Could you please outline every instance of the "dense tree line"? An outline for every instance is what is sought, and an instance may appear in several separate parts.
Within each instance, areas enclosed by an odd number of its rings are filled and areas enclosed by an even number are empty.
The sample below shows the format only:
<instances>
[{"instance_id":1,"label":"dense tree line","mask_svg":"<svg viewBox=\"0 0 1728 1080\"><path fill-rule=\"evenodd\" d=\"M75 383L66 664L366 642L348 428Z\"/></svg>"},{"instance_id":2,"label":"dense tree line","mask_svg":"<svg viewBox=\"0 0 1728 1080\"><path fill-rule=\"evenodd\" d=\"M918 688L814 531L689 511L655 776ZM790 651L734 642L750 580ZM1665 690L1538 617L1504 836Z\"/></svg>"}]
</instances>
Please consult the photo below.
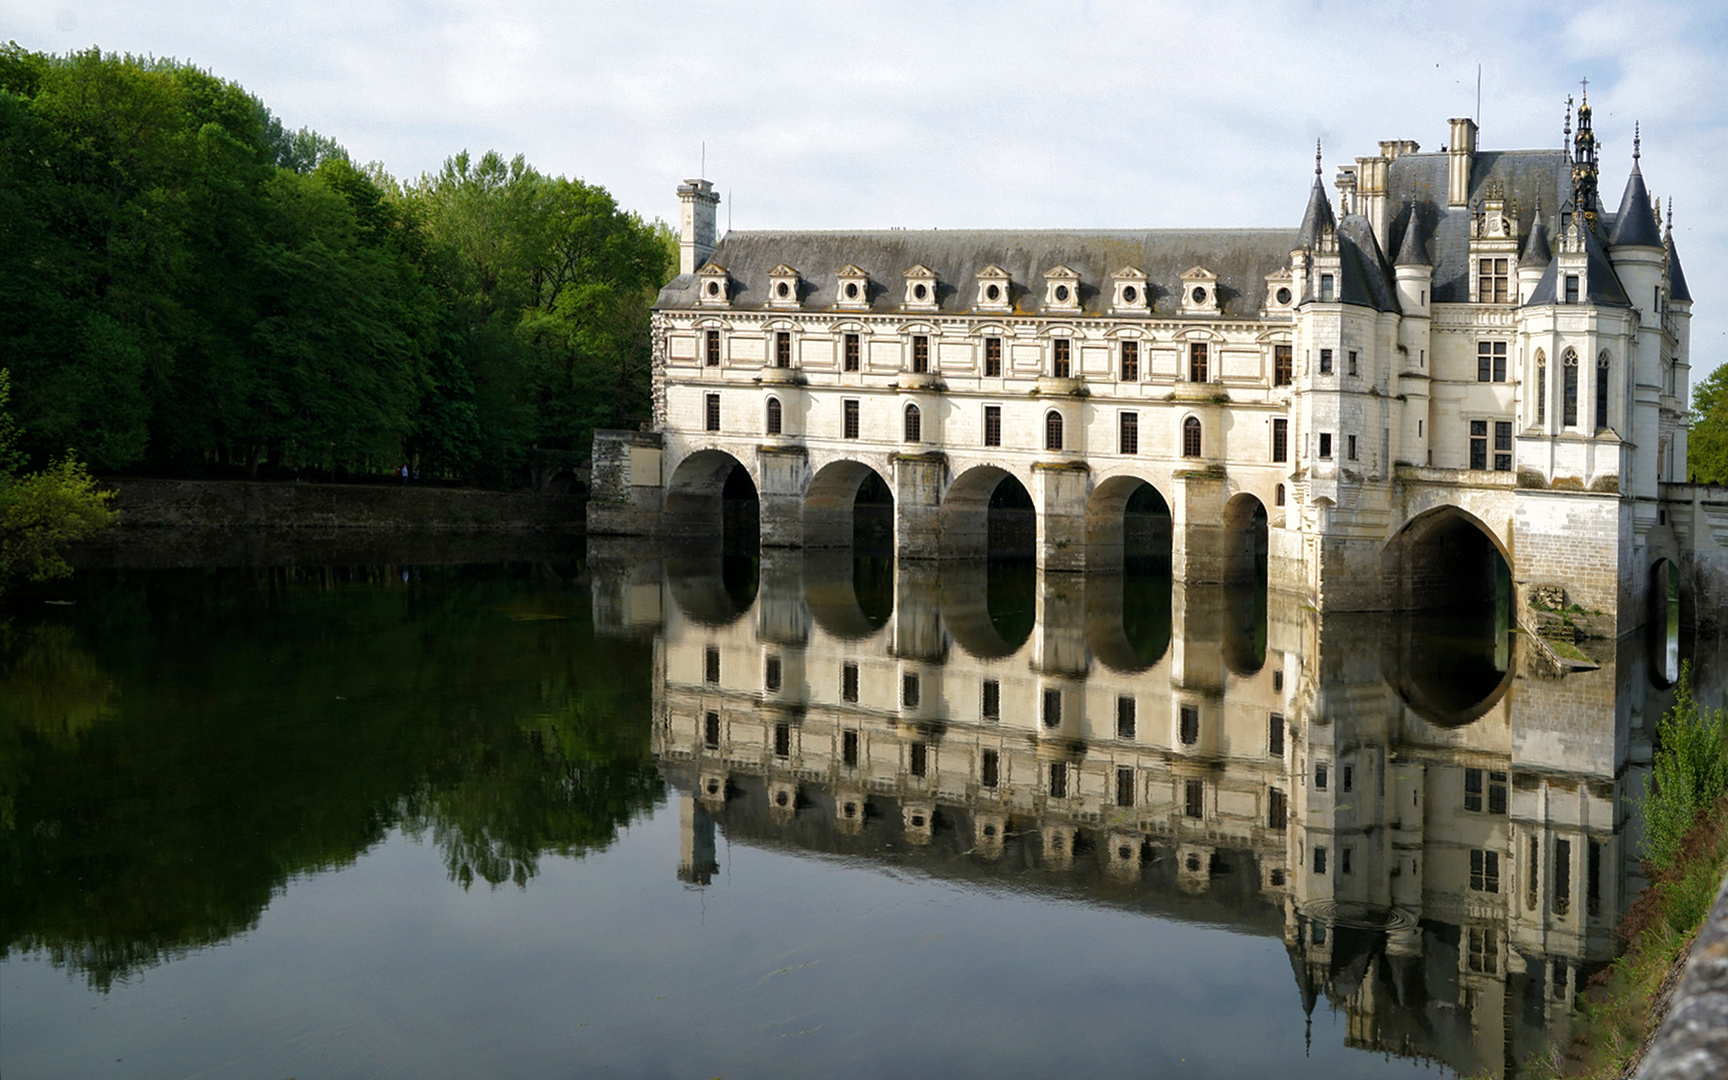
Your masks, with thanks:
<instances>
[{"instance_id":1,"label":"dense tree line","mask_svg":"<svg viewBox=\"0 0 1728 1080\"><path fill-rule=\"evenodd\" d=\"M183 63L87 52L58 56L0 47L0 340L28 453L40 460L72 450L99 470L378 473L411 459L425 476L516 483L537 450L583 453L595 426L628 425L648 413L648 307L675 266L675 241L668 227L620 209L603 188L541 174L519 157L455 155L439 173L402 184L376 166L358 167L340 146L310 130L291 131L241 87Z\"/></svg>"},{"instance_id":2,"label":"dense tree line","mask_svg":"<svg viewBox=\"0 0 1728 1080\"><path fill-rule=\"evenodd\" d=\"M1719 366L1693 389L1691 426L1688 436L1688 471L1690 480L1728 485L1728 364Z\"/></svg>"}]
</instances>

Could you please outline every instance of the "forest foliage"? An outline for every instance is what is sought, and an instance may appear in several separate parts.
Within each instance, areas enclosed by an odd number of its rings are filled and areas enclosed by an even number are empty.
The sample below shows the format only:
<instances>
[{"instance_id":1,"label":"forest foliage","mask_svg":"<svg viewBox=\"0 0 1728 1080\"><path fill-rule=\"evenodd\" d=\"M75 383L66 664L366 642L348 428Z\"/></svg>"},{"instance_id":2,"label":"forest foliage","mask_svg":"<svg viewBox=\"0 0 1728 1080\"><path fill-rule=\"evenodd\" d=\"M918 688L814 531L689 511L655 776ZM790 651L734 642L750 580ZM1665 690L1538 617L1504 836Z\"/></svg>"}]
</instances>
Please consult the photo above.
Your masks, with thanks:
<instances>
[{"instance_id":1,"label":"forest foliage","mask_svg":"<svg viewBox=\"0 0 1728 1080\"><path fill-rule=\"evenodd\" d=\"M584 454L596 426L629 426L648 414L648 308L677 264L670 228L624 210L598 185L537 172L521 156L455 154L438 173L398 182L377 165L360 166L335 142L308 129L289 130L260 100L235 84L178 61L82 52L56 57L13 45L0 46L0 347L11 369L23 450L39 463L70 449L99 471L364 474L413 462L424 476L519 484L537 450Z\"/></svg>"},{"instance_id":2,"label":"forest foliage","mask_svg":"<svg viewBox=\"0 0 1728 1080\"><path fill-rule=\"evenodd\" d=\"M1728 484L1728 363L1720 366L1693 388L1691 426L1688 435L1688 476L1693 482Z\"/></svg>"}]
</instances>

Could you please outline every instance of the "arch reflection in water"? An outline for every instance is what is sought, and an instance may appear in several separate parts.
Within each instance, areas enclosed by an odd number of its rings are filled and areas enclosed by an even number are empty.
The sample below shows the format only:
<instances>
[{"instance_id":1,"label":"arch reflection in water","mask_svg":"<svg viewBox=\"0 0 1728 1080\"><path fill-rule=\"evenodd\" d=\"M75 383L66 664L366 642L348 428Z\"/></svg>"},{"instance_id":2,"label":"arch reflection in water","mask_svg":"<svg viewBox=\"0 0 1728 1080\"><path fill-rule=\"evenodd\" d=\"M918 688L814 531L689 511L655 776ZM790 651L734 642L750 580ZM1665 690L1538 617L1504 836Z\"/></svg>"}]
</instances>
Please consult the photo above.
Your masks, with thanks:
<instances>
[{"instance_id":1,"label":"arch reflection in water","mask_svg":"<svg viewBox=\"0 0 1728 1080\"><path fill-rule=\"evenodd\" d=\"M1022 641L1001 632L988 565L895 564L895 609L882 626L834 610L858 570L806 559L793 602L823 613L796 648L762 638L751 619L720 626L673 613L659 655L657 753L666 778L687 800L681 874L713 862L717 829L734 842L847 854L939 877L1008 884L1281 939L1292 960L1293 990L1311 1011L1324 996L1347 1014L1346 1042L1362 1049L1440 1061L1462 1072L1502 1073L1561 1034L1586 975L1615 956L1614 922L1641 882L1625 836L1649 738L1632 718L1659 715L1664 701L1615 687L1646 685L1621 674L1646 662L1643 645L1630 642L1599 670L1555 676L1512 647L1497 606L1457 617L1325 616L1262 589L1187 584L1127 563L1121 576L1019 572L1037 618ZM783 602L768 595L796 575L765 573L759 605ZM1130 596L1164 599L1142 624ZM774 652L776 688L764 685L764 656Z\"/></svg>"}]
</instances>

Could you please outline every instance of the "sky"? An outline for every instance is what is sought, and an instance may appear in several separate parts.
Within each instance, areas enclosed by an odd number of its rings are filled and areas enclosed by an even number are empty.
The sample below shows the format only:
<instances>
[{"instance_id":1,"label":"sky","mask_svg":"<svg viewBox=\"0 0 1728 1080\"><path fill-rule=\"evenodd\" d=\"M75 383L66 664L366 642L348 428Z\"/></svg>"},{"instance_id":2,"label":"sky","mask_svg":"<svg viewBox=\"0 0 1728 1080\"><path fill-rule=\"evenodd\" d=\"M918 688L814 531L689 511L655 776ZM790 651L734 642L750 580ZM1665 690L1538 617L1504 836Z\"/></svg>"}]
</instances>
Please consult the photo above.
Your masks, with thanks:
<instances>
[{"instance_id":1,"label":"sky","mask_svg":"<svg viewBox=\"0 0 1728 1080\"><path fill-rule=\"evenodd\" d=\"M535 0L278 0L269 4L184 0L0 0L0 37L49 53L82 48L179 58L244 85L293 128L311 127L403 179L431 171L458 150L522 153L536 168L605 186L626 209L676 222L675 184L702 171L717 184L723 228L1040 228L1296 226L1312 179L1314 140L1323 141L1328 175L1386 139L1414 139L1429 151L1446 143L1448 117L1478 116L1484 150L1560 146L1567 99L1585 78L1602 148L1604 200L1614 208L1630 169L1634 122L1642 123L1642 169L1654 197L1673 201L1677 245L1695 301L1691 343L1694 382L1728 356L1728 213L1728 102L1717 74L1728 68L1728 5L1640 3L1170 2L946 2L654 4Z\"/></svg>"}]
</instances>

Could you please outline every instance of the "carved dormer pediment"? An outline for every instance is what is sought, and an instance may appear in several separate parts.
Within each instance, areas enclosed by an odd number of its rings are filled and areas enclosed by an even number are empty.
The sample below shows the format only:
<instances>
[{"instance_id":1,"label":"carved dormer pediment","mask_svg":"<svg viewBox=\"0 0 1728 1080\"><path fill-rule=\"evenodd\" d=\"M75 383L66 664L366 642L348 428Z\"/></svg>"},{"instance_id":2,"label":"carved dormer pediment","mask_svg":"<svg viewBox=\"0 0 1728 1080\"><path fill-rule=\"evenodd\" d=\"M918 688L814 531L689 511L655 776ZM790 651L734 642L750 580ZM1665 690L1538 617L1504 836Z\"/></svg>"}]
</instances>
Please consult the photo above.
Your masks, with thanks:
<instances>
[{"instance_id":1,"label":"carved dormer pediment","mask_svg":"<svg viewBox=\"0 0 1728 1080\"><path fill-rule=\"evenodd\" d=\"M1151 298L1147 275L1139 267L1125 266L1112 273L1113 295L1112 310L1121 313L1143 314L1150 311Z\"/></svg>"},{"instance_id":2,"label":"carved dormer pediment","mask_svg":"<svg viewBox=\"0 0 1728 1080\"><path fill-rule=\"evenodd\" d=\"M1266 291L1264 307L1267 311L1283 311L1292 309L1296 301L1293 272L1287 268L1265 275Z\"/></svg>"},{"instance_id":3,"label":"carved dormer pediment","mask_svg":"<svg viewBox=\"0 0 1728 1080\"><path fill-rule=\"evenodd\" d=\"M793 268L783 263L775 266L769 273L769 306L779 308L795 308L800 306L800 278L798 272Z\"/></svg>"},{"instance_id":4,"label":"carved dormer pediment","mask_svg":"<svg viewBox=\"0 0 1728 1080\"><path fill-rule=\"evenodd\" d=\"M978 290L976 301L976 308L986 311L1005 312L1010 310L1012 281L1010 275L998 265L990 264L978 271L976 275Z\"/></svg>"},{"instance_id":5,"label":"carved dormer pediment","mask_svg":"<svg viewBox=\"0 0 1728 1080\"><path fill-rule=\"evenodd\" d=\"M1044 305L1046 310L1068 313L1078 313L1080 309L1080 274L1063 264L1045 271L1046 291Z\"/></svg>"},{"instance_id":6,"label":"carved dormer pediment","mask_svg":"<svg viewBox=\"0 0 1728 1080\"><path fill-rule=\"evenodd\" d=\"M1183 314L1218 314L1217 275L1203 266L1194 266L1181 275L1183 284L1180 308Z\"/></svg>"},{"instance_id":7,"label":"carved dormer pediment","mask_svg":"<svg viewBox=\"0 0 1728 1080\"><path fill-rule=\"evenodd\" d=\"M915 265L904 272L905 290L903 306L909 310L924 311L935 311L937 306L938 280L934 272L920 264Z\"/></svg>"},{"instance_id":8,"label":"carved dormer pediment","mask_svg":"<svg viewBox=\"0 0 1728 1080\"><path fill-rule=\"evenodd\" d=\"M836 306L844 310L866 310L869 306L869 276L864 270L852 263L836 272L837 285Z\"/></svg>"},{"instance_id":9,"label":"carved dormer pediment","mask_svg":"<svg viewBox=\"0 0 1728 1080\"><path fill-rule=\"evenodd\" d=\"M729 272L723 267L710 261L697 271L698 285L698 305L706 307L729 307L731 278Z\"/></svg>"}]
</instances>

